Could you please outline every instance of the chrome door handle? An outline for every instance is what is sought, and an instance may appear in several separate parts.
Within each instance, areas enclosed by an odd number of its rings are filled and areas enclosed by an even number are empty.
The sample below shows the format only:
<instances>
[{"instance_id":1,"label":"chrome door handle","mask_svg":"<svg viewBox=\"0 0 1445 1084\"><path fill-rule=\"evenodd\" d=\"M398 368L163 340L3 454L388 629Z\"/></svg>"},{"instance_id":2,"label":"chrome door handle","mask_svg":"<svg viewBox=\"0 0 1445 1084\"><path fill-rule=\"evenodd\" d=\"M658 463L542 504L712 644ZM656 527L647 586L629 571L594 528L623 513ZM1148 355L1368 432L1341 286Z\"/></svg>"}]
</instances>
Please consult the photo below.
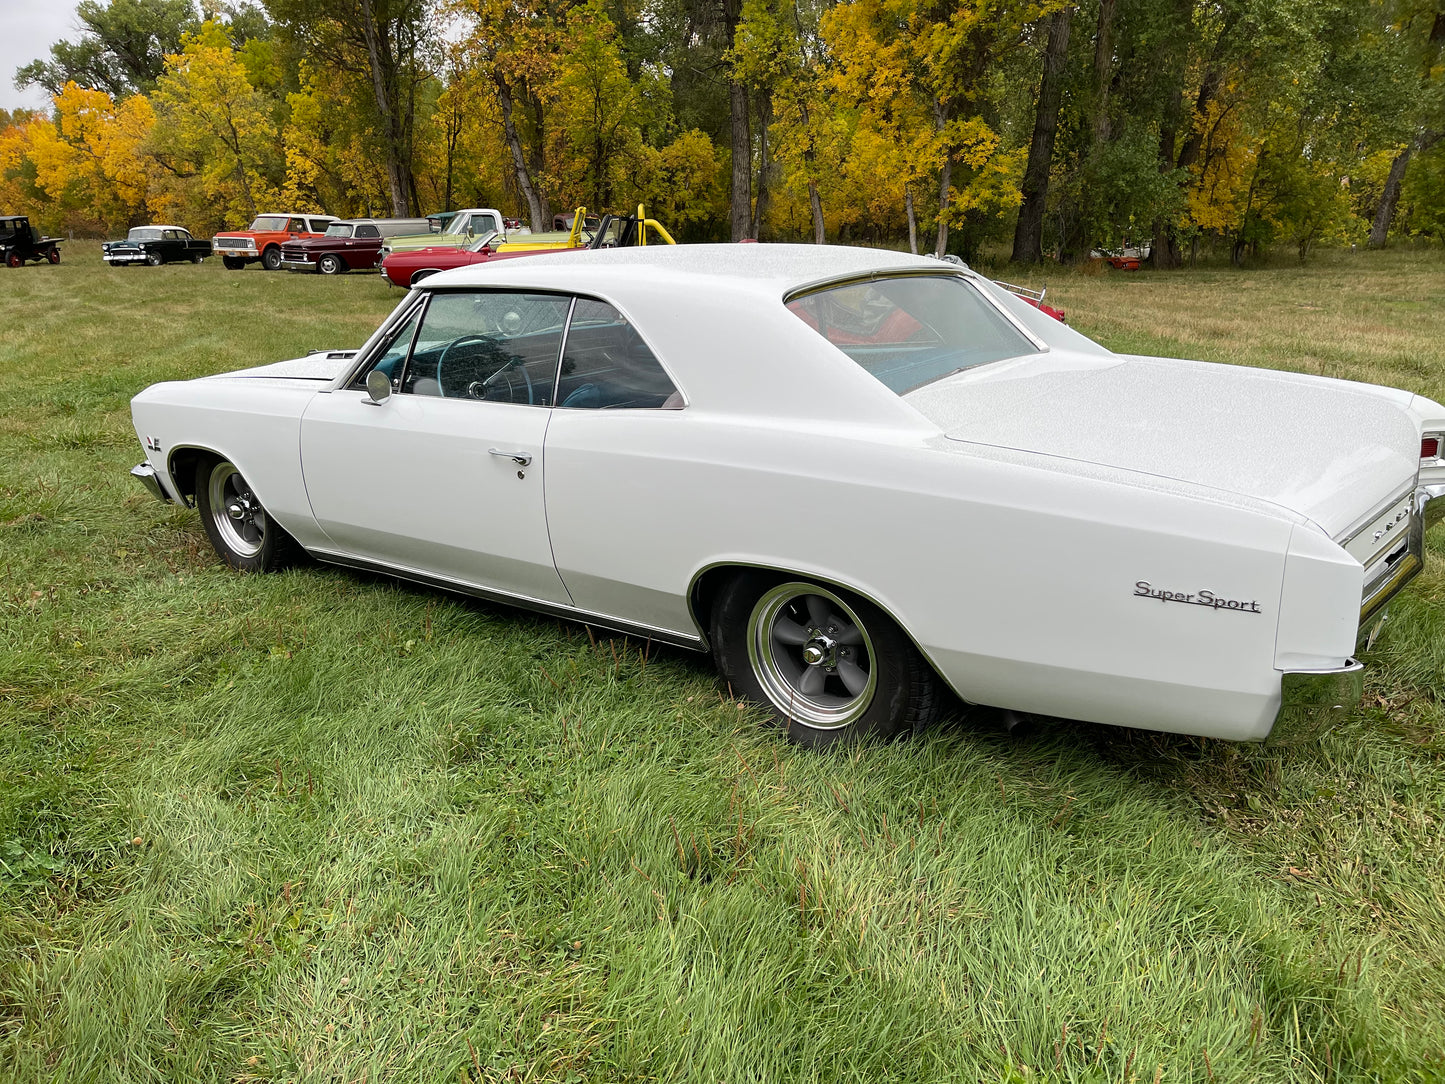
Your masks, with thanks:
<instances>
[{"instance_id":1,"label":"chrome door handle","mask_svg":"<svg viewBox=\"0 0 1445 1084\"><path fill-rule=\"evenodd\" d=\"M510 459L519 466L528 466L532 460L531 454L523 452L511 451L506 451L495 448L489 448L489 454Z\"/></svg>"}]
</instances>

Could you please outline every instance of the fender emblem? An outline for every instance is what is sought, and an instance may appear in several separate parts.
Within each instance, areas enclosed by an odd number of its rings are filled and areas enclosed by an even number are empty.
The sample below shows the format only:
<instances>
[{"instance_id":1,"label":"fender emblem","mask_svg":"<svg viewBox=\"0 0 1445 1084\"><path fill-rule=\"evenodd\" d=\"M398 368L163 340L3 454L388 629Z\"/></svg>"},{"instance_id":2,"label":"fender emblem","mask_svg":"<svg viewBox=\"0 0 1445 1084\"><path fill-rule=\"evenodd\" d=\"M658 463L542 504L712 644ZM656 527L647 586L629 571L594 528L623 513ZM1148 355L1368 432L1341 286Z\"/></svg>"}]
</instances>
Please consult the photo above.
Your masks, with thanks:
<instances>
[{"instance_id":1,"label":"fender emblem","mask_svg":"<svg viewBox=\"0 0 1445 1084\"><path fill-rule=\"evenodd\" d=\"M1209 590L1203 589L1193 593L1188 593L1165 590L1153 587L1149 581L1139 581L1135 584L1134 596L1156 599L1163 602L1176 602L1208 607L1217 610L1225 610L1248 613L1262 613L1258 601L1247 601L1224 598Z\"/></svg>"}]
</instances>

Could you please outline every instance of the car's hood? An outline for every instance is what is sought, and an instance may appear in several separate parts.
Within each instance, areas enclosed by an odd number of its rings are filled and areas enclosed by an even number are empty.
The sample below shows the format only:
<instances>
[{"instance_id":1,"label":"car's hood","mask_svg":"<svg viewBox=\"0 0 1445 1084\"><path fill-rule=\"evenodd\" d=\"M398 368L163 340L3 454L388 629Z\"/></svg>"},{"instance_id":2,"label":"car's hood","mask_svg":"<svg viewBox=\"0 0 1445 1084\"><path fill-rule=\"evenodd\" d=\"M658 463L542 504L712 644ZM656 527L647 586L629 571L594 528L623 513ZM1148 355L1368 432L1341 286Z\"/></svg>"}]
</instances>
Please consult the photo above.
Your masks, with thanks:
<instances>
[{"instance_id":1,"label":"car's hood","mask_svg":"<svg viewBox=\"0 0 1445 1084\"><path fill-rule=\"evenodd\" d=\"M303 357L225 373L202 379L242 379L295 380L324 383L333 380L348 369L356 351L339 350L316 352Z\"/></svg>"},{"instance_id":2,"label":"car's hood","mask_svg":"<svg viewBox=\"0 0 1445 1084\"><path fill-rule=\"evenodd\" d=\"M1182 481L1263 500L1308 517L1334 537L1353 525L1362 513L1408 485L1418 471L1419 433L1408 392L1349 382L1230 365L1130 356L1087 357L1056 351L972 370L914 391L905 398L954 440L1026 451Z\"/></svg>"}]
</instances>

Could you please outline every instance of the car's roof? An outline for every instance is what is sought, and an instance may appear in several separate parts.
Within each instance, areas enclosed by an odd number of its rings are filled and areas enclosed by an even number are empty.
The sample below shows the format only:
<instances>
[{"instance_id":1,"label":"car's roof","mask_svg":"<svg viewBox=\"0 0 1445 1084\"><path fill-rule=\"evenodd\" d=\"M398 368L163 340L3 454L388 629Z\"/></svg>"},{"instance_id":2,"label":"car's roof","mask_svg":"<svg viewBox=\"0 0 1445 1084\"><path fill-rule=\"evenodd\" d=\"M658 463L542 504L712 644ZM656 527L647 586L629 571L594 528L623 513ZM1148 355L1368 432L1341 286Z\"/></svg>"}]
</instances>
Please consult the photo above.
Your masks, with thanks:
<instances>
[{"instance_id":1,"label":"car's roof","mask_svg":"<svg viewBox=\"0 0 1445 1084\"><path fill-rule=\"evenodd\" d=\"M336 216L321 213L309 212L291 212L269 211L259 213L254 217L298 217L317 218L335 220Z\"/></svg>"},{"instance_id":2,"label":"car's roof","mask_svg":"<svg viewBox=\"0 0 1445 1084\"><path fill-rule=\"evenodd\" d=\"M156 229L165 230L169 229L176 230L184 230L190 232L183 227L166 224L147 224L142 226L132 227L132 229Z\"/></svg>"},{"instance_id":3,"label":"car's roof","mask_svg":"<svg viewBox=\"0 0 1445 1084\"><path fill-rule=\"evenodd\" d=\"M635 285L649 292L668 281L675 289L704 288L778 296L801 287L855 275L892 270L960 274L964 269L930 258L880 249L790 244L711 244L703 245L659 245L621 249L562 251L456 269L426 279L423 288L500 285L594 291L621 299Z\"/></svg>"}]
</instances>

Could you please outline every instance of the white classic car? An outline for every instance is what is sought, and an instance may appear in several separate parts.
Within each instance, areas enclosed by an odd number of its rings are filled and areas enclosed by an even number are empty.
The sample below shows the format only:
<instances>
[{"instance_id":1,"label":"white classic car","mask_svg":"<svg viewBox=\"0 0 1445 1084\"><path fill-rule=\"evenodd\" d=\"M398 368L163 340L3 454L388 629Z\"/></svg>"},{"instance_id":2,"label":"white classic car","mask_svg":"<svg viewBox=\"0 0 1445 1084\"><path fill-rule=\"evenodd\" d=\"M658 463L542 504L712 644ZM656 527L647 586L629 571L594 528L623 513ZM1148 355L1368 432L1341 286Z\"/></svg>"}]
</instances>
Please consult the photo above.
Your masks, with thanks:
<instances>
[{"instance_id":1,"label":"white classic car","mask_svg":"<svg viewBox=\"0 0 1445 1084\"><path fill-rule=\"evenodd\" d=\"M1268 738L1295 705L1357 701L1361 666L1351 655L1423 562L1423 530L1445 506L1445 408L1404 391L1243 367L1114 354L966 269L881 250L724 244L556 254L440 273L412 291L363 347L145 389L132 404L147 460L132 471L159 498L195 505L218 554L238 570L271 570L296 546L314 557L710 652L731 687L770 707L794 739L813 745L918 727L938 712L945 686L968 703L1089 721L1242 740Z\"/></svg>"}]
</instances>

